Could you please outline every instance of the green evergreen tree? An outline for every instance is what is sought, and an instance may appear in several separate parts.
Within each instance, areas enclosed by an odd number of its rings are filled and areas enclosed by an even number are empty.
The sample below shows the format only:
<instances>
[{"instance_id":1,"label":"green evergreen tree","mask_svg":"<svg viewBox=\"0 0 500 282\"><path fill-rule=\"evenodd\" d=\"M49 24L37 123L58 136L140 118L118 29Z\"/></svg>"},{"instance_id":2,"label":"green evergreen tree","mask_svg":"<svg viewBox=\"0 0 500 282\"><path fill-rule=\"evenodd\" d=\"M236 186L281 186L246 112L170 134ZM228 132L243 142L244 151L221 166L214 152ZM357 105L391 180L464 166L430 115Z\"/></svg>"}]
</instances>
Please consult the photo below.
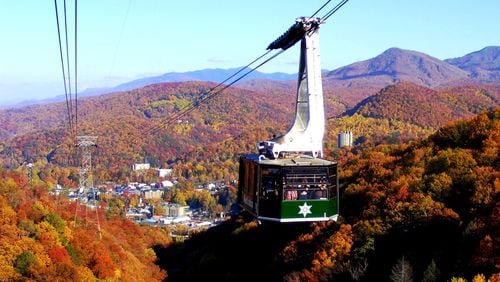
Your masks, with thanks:
<instances>
[{"instance_id":1,"label":"green evergreen tree","mask_svg":"<svg viewBox=\"0 0 500 282\"><path fill-rule=\"evenodd\" d=\"M21 273L23 275L27 275L29 272L29 268L36 262L36 258L34 254L33 253L29 251L25 251L20 254L17 258L14 265L17 272Z\"/></svg>"},{"instance_id":2,"label":"green evergreen tree","mask_svg":"<svg viewBox=\"0 0 500 282\"><path fill-rule=\"evenodd\" d=\"M424 272L423 275L422 282L428 282L439 281L440 271L437 266L434 260L433 258Z\"/></svg>"}]
</instances>

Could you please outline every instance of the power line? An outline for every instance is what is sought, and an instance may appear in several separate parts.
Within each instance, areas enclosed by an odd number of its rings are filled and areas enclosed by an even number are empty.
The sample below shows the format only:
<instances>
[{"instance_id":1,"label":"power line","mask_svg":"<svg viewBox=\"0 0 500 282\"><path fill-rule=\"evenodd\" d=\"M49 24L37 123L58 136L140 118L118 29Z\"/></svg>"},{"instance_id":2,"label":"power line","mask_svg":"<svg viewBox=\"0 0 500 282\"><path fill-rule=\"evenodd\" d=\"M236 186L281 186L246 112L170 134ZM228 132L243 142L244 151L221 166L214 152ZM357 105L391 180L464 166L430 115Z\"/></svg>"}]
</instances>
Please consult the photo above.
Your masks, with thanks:
<instances>
[{"instance_id":1,"label":"power line","mask_svg":"<svg viewBox=\"0 0 500 282\"><path fill-rule=\"evenodd\" d=\"M69 126L68 130L70 138L75 140L78 132L78 5L77 0L74 1L74 33L73 38L70 34L70 24L71 22L69 16L71 14L68 3L64 0L60 5L57 0L54 0L58 38L59 49L63 79L65 95L67 117ZM75 66L71 66L72 61L70 61L71 57L70 39L73 39L74 47L73 45L74 55L73 62ZM62 5L63 11L62 16L59 12ZM74 92L74 99L73 96L73 90Z\"/></svg>"},{"instance_id":2,"label":"power line","mask_svg":"<svg viewBox=\"0 0 500 282\"><path fill-rule=\"evenodd\" d=\"M118 53L121 42L123 35L123 33L128 17L132 2L132 0L129 0L125 14L124 18L122 22L119 34L118 33L118 38L117 43L115 47L112 59L111 66L108 72L108 76L111 76L113 71L114 71L114 67L116 62L117 53Z\"/></svg>"}]
</instances>

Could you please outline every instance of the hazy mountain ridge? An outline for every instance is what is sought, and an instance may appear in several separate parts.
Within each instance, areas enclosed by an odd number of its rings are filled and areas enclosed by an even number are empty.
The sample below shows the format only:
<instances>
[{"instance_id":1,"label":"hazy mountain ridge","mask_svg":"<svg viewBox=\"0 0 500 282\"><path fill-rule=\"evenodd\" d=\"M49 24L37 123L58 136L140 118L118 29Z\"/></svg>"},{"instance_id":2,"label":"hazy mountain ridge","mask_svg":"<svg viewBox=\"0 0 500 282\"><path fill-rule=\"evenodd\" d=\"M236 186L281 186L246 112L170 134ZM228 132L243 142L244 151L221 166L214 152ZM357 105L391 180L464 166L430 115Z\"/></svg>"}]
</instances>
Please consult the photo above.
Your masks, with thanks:
<instances>
[{"instance_id":1,"label":"hazy mountain ridge","mask_svg":"<svg viewBox=\"0 0 500 282\"><path fill-rule=\"evenodd\" d=\"M261 138L267 138L275 133L284 132L292 120L295 107L296 80L274 80L260 79L247 81L227 89L216 98L186 116L189 125L159 125L188 103L214 87L217 83L198 81L162 83L126 91L83 99L79 103L79 128L83 134L93 134L101 136L99 143L110 150L107 158L117 166L133 160L133 156L146 155L160 163L172 155L183 154L184 150L219 142L225 138L243 133L248 134L240 144L251 147ZM500 104L500 83L486 84L481 83L459 84L430 88L417 83L405 82L390 86L390 82L372 78L376 75L359 78L342 80L332 76L326 76L323 84L326 117L330 119L348 112L355 112L365 117L398 121L421 127L435 128L458 118L467 117ZM0 136L5 144L19 149L25 156L19 158L47 156L52 148L60 144L67 121L64 102L41 105L35 105L18 109L0 110ZM373 63L370 68L390 70L396 59L389 63ZM143 145L139 152L133 152L128 141L140 139ZM383 56L394 54L407 58L405 50L392 50ZM42 144L48 142L43 149L33 153L34 143ZM158 133L159 139L148 145L145 140ZM124 153L118 158L112 153L119 149ZM383 135L389 130L386 126L379 135ZM158 131L146 131L152 127L157 127ZM330 136L337 136L334 131ZM327 130L341 130L336 128Z\"/></svg>"},{"instance_id":2,"label":"hazy mountain ridge","mask_svg":"<svg viewBox=\"0 0 500 282\"><path fill-rule=\"evenodd\" d=\"M326 111L328 116L335 116L354 107L360 102L378 92L384 87L406 81L414 84L437 89L448 89L454 87L458 89L465 86L488 83L499 84L500 76L494 77L488 81L475 79L473 74L466 68L461 68L423 53L396 48L392 48L371 59L351 64L323 74L323 84L325 103L333 106L330 112ZM272 88L278 88L284 90L287 85L290 91L295 91L295 81L282 81L278 82L270 80L264 81L249 81L237 86L249 89L255 89L259 91ZM485 49L490 53L500 47L489 47L477 52L465 55L469 60L481 55L482 66L496 65L497 57L482 55Z\"/></svg>"},{"instance_id":3,"label":"hazy mountain ridge","mask_svg":"<svg viewBox=\"0 0 500 282\"><path fill-rule=\"evenodd\" d=\"M429 87L434 87L459 82L459 83L470 82L479 77L476 69L471 69L467 63L458 64L453 62L473 62L480 61L481 70L498 71L500 63L498 54L500 47L487 47L482 50L468 54L456 59L441 60L421 52L396 48L391 48L371 59L354 63L331 71L323 70L323 76L325 83L344 87L372 85L381 88L402 81L407 81ZM210 81L219 83L241 70L240 75L252 70L248 68L232 68L230 69L208 69L186 72L172 72L158 76L142 78L116 86L106 91L124 91L151 84L165 82L200 81ZM275 73L263 73L255 70L236 84L246 88L250 85L257 87L258 82L262 80L273 82L274 80L278 84L289 81L295 83L297 74ZM489 80L480 79L480 82L500 82L500 76L491 74ZM226 84L230 83L234 79L229 79Z\"/></svg>"},{"instance_id":4,"label":"hazy mountain ridge","mask_svg":"<svg viewBox=\"0 0 500 282\"><path fill-rule=\"evenodd\" d=\"M402 81L407 81L429 87L476 82L491 82L496 83L500 82L499 59L499 46L491 46L458 58L441 60L420 52L395 48L391 48L371 59L351 64L331 71L323 70L323 81L325 86L335 90L345 97L341 99L347 101L346 107L351 107L363 99L375 93L382 87ZM208 69L186 72L171 72L156 76L142 78L110 87L90 88L79 93L80 98L130 90L152 84L167 82L202 81L222 82L243 68L222 69ZM274 73L264 73L254 70L235 85L248 89L254 87L259 90L258 81L266 81L267 87L273 84L280 85L284 83L294 85L297 75L278 72ZM15 107L20 107L38 103L50 103L64 101L64 94L52 98L36 101L25 101L20 103ZM351 96L346 94L344 89L353 89ZM251 69L245 68L239 74L247 73ZM228 80L227 84L233 80Z\"/></svg>"},{"instance_id":5,"label":"hazy mountain ridge","mask_svg":"<svg viewBox=\"0 0 500 282\"><path fill-rule=\"evenodd\" d=\"M444 60L447 62L458 67L463 70L468 72L472 78L484 82L496 82L500 81L500 46L490 46L482 49L478 51L468 54L462 57Z\"/></svg>"},{"instance_id":6,"label":"hazy mountain ridge","mask_svg":"<svg viewBox=\"0 0 500 282\"><path fill-rule=\"evenodd\" d=\"M244 74L250 71L252 71L240 81L245 81L258 79L285 80L289 80L294 79L296 75L279 72L271 73L263 73L246 67L244 68L237 68L223 69L219 68L213 69L207 69L185 72L171 72L157 76L144 78L121 84L113 88L113 91L125 91L156 83L171 82L200 81L205 81L221 83L236 72L240 72L240 74ZM228 84L239 76L236 76L232 79L228 80L225 84Z\"/></svg>"}]
</instances>

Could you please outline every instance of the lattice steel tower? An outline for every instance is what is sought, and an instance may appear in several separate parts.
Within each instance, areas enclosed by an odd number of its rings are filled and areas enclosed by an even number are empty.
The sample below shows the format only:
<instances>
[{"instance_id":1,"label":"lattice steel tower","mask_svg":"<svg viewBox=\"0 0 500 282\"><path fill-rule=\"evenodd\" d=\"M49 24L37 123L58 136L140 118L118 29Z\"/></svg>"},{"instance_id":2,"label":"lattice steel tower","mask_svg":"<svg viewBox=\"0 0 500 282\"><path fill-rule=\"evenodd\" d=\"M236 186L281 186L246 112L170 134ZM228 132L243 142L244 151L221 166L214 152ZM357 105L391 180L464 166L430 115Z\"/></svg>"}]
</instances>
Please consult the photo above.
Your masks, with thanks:
<instances>
[{"instance_id":1,"label":"lattice steel tower","mask_svg":"<svg viewBox=\"0 0 500 282\"><path fill-rule=\"evenodd\" d=\"M81 166L79 171L80 179L79 178L80 189L87 190L87 188L92 187L93 189L92 166L92 148L96 146L98 136L77 136L77 145L80 149L81 153Z\"/></svg>"},{"instance_id":2,"label":"lattice steel tower","mask_svg":"<svg viewBox=\"0 0 500 282\"><path fill-rule=\"evenodd\" d=\"M92 172L92 152L93 148L97 146L97 136L77 136L77 145L80 149L81 157L81 165L79 171L79 188L82 194L88 199L89 191L91 194L91 198L93 201L93 205L96 212L96 218L99 235L101 238L101 233L98 212L98 207L96 199L97 195L94 186ZM76 224L76 219L78 211L78 204L77 202L75 213L75 217L74 224ZM87 211L87 208L89 204L87 200L85 211Z\"/></svg>"}]
</instances>

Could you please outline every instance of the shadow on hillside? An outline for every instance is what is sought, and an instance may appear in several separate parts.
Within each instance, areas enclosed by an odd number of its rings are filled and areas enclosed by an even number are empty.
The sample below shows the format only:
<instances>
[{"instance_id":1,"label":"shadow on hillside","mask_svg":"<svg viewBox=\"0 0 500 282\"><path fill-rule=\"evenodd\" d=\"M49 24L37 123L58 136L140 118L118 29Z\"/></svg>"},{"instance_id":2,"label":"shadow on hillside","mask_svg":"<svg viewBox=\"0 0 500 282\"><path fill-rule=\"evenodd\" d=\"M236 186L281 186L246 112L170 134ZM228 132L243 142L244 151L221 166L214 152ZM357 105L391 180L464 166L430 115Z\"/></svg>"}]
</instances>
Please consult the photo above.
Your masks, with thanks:
<instances>
[{"instance_id":1,"label":"shadow on hillside","mask_svg":"<svg viewBox=\"0 0 500 282\"><path fill-rule=\"evenodd\" d=\"M284 274L302 262L285 263L282 251L290 242L296 240L299 235L311 232L311 224L306 223L294 224L267 223L259 224L255 221L250 221L239 218L226 221L194 236L182 243L176 243L166 247L157 246L154 248L158 258L157 264L168 272L168 281L281 281Z\"/></svg>"}]
</instances>

